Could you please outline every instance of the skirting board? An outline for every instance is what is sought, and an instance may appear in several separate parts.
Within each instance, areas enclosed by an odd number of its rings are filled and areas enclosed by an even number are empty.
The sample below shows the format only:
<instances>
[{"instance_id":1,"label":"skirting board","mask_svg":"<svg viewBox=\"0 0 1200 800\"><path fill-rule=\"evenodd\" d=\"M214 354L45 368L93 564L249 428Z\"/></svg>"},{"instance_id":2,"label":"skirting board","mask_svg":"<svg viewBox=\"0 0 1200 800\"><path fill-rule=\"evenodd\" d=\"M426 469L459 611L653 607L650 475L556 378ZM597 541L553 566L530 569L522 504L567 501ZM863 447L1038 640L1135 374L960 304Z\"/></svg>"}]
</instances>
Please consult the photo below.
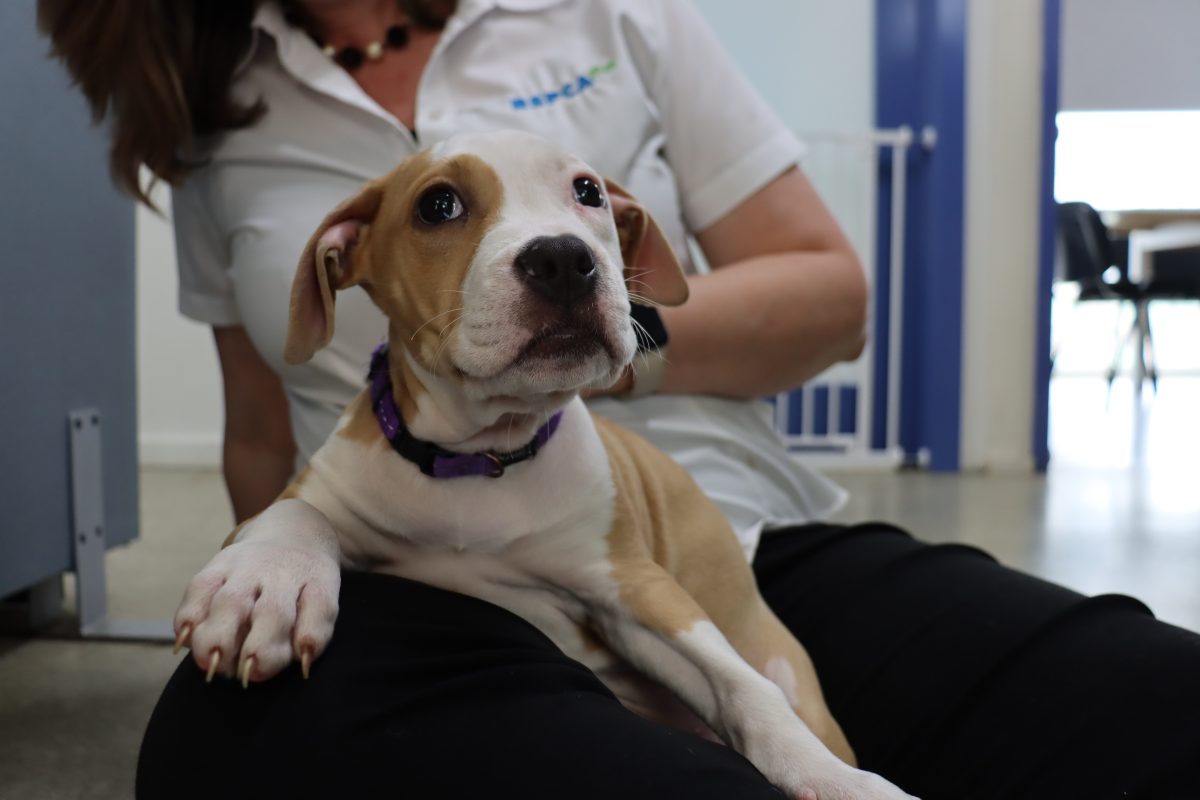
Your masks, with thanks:
<instances>
[{"instance_id":1,"label":"skirting board","mask_svg":"<svg viewBox=\"0 0 1200 800\"><path fill-rule=\"evenodd\" d=\"M142 434L139 438L139 463L144 466L201 467L219 467L221 463L221 439L219 434ZM809 452L795 456L808 466L823 470L875 471L896 469L902 461L901 455L895 453L877 452L866 454L830 454Z\"/></svg>"},{"instance_id":2,"label":"skirting board","mask_svg":"<svg viewBox=\"0 0 1200 800\"><path fill-rule=\"evenodd\" d=\"M151 466L179 466L218 467L221 462L222 443L220 434L141 434L139 438L139 460L142 465Z\"/></svg>"}]
</instances>

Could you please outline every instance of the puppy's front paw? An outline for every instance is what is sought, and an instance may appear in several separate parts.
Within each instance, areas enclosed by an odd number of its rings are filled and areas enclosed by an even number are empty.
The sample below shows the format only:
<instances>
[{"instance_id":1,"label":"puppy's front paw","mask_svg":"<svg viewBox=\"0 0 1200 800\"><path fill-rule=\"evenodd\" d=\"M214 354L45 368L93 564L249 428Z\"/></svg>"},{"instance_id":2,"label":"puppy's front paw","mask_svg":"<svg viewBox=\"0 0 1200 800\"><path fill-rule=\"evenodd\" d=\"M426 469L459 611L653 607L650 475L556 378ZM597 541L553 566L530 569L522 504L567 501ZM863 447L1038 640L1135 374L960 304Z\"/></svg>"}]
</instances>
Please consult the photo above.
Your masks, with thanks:
<instances>
[{"instance_id":1,"label":"puppy's front paw","mask_svg":"<svg viewBox=\"0 0 1200 800\"><path fill-rule=\"evenodd\" d=\"M827 771L820 771L798 780L797 785L788 793L795 800L918 800L878 775L850 767L839 762L837 766Z\"/></svg>"},{"instance_id":2,"label":"puppy's front paw","mask_svg":"<svg viewBox=\"0 0 1200 800\"><path fill-rule=\"evenodd\" d=\"M337 614L341 572L336 558L326 550L299 546L278 541L249 539L224 548L191 582L173 621L178 644L189 644L196 664L211 678L216 674L239 678L245 687L252 681L265 681L282 671L295 658L300 660L306 678L310 663L321 655L331 636Z\"/></svg>"},{"instance_id":3,"label":"puppy's front paw","mask_svg":"<svg viewBox=\"0 0 1200 800\"><path fill-rule=\"evenodd\" d=\"M775 704L761 710L756 718L758 724L748 729L738 748L767 778L793 800L916 800L878 775L851 767L830 752L787 706Z\"/></svg>"}]
</instances>

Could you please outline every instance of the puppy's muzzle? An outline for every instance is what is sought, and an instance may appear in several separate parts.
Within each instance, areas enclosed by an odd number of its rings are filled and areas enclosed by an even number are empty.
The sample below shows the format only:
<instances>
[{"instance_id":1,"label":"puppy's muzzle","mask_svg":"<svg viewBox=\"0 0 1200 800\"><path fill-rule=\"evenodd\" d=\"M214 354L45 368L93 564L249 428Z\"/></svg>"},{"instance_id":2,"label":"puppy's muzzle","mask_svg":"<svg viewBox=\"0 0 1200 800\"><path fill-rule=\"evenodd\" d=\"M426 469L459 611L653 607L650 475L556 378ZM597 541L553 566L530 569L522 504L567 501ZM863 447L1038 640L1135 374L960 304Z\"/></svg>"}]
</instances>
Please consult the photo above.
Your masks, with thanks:
<instances>
[{"instance_id":1,"label":"puppy's muzzle","mask_svg":"<svg viewBox=\"0 0 1200 800\"><path fill-rule=\"evenodd\" d=\"M535 292L556 305L570 306L592 295L596 288L598 272L592 250L579 238L571 234L551 237L538 237L527 243L514 260L514 266L520 278Z\"/></svg>"}]
</instances>

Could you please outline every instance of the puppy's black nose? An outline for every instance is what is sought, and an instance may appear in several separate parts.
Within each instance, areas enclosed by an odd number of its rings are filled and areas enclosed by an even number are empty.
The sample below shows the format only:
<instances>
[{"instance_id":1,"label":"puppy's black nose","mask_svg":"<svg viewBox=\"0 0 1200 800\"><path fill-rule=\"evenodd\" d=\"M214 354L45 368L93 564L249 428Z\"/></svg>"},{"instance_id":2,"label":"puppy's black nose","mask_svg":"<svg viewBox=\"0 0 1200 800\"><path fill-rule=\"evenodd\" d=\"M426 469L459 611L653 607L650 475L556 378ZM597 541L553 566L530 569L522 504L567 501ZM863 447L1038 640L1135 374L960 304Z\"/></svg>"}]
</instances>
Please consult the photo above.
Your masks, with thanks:
<instances>
[{"instance_id":1,"label":"puppy's black nose","mask_svg":"<svg viewBox=\"0 0 1200 800\"><path fill-rule=\"evenodd\" d=\"M514 263L519 275L537 292L553 302L569 305L593 293L597 278L597 270L591 249L578 237L571 235L562 235L553 237L539 237L530 241L517 256Z\"/></svg>"}]
</instances>

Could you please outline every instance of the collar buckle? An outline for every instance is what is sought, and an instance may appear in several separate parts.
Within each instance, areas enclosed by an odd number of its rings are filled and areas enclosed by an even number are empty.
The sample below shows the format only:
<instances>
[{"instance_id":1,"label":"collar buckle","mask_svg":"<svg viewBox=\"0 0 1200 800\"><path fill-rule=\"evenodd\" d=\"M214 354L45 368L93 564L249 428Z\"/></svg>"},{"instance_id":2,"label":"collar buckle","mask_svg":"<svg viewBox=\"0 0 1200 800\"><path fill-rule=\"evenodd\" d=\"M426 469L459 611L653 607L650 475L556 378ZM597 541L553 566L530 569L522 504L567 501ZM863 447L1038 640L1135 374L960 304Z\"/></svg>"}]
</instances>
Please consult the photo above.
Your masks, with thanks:
<instances>
[{"instance_id":1,"label":"collar buckle","mask_svg":"<svg viewBox=\"0 0 1200 800\"><path fill-rule=\"evenodd\" d=\"M487 473L487 477L494 478L499 478L505 473L506 465L498 455L492 451L480 452L482 456L492 462L495 466L492 472Z\"/></svg>"},{"instance_id":2,"label":"collar buckle","mask_svg":"<svg viewBox=\"0 0 1200 800\"><path fill-rule=\"evenodd\" d=\"M388 363L387 348L385 344L377 348L372 357L368 379L373 410L384 437L399 455L416 465L424 474L434 478L477 477L499 478L504 475L508 466L534 458L555 432L564 413L559 409L538 430L532 440L523 447L512 452L498 453L492 450L464 454L445 450L435 444L416 439L407 429L393 398Z\"/></svg>"}]
</instances>

